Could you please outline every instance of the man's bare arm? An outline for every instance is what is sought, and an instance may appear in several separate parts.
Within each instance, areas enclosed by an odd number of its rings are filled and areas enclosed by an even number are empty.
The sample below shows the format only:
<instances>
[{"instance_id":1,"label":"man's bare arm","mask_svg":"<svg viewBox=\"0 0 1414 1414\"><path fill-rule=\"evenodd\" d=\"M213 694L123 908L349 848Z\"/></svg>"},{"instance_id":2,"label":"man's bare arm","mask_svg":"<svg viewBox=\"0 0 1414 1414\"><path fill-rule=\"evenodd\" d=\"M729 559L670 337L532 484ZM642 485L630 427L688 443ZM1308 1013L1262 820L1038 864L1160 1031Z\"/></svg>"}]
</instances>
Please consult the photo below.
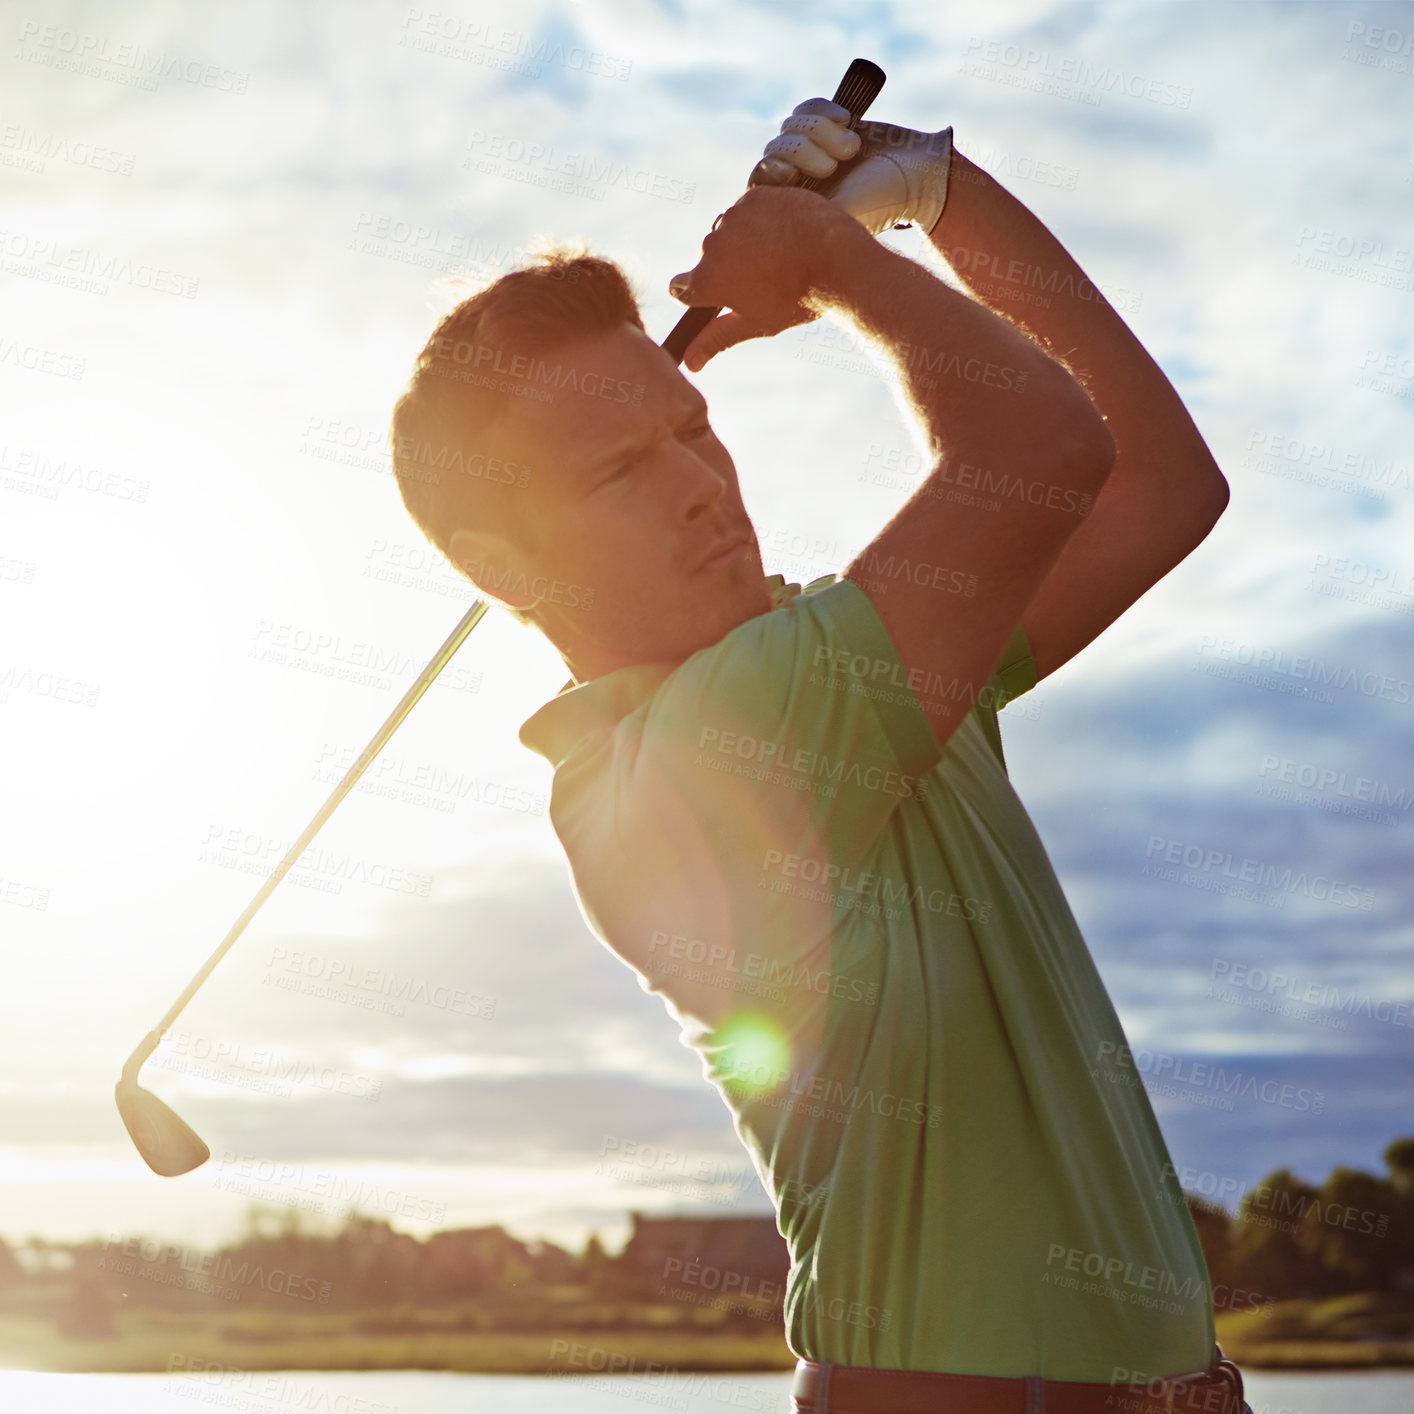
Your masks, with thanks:
<instances>
[{"instance_id":1,"label":"man's bare arm","mask_svg":"<svg viewBox=\"0 0 1414 1414\"><path fill-rule=\"evenodd\" d=\"M1076 654L1205 538L1228 502L1228 486L1185 407L1163 373L1119 315L1042 222L991 176L953 149L947 205L928 237L972 294L1067 362L1104 416L1116 443L1115 467L1079 528L1069 539L1020 619L1041 678Z\"/></svg>"},{"instance_id":2,"label":"man's bare arm","mask_svg":"<svg viewBox=\"0 0 1414 1414\"><path fill-rule=\"evenodd\" d=\"M982 691L1023 612L1081 522L1074 515L1056 511L1056 503L1097 496L1114 460L1114 440L1090 397L1062 363L989 307L936 279L916 263L869 238L868 243L846 242L849 259L833 258L818 293L823 304L849 318L896 365L935 467L918 491L844 572L866 592L886 625L939 741L944 743ZM1043 487L1043 497L1010 499L998 511L980 497L956 494L967 468L987 468L992 475Z\"/></svg>"},{"instance_id":3,"label":"man's bare arm","mask_svg":"<svg viewBox=\"0 0 1414 1414\"><path fill-rule=\"evenodd\" d=\"M671 283L682 301L731 309L699 336L706 346L720 329L718 347L773 334L833 310L850 319L897 368L909 406L922 425L935 466L923 485L844 573L866 592L884 622L938 740L944 743L983 691L1019 618L1079 521L1045 503L1017 499L996 512L976 498L950 499L958 469L973 463L1058 488L1064 495L1096 495L1114 460L1114 440L1084 388L1059 361L998 314L875 240L858 221L815 192L762 185L746 191L705 238L699 265Z\"/></svg>"}]
</instances>

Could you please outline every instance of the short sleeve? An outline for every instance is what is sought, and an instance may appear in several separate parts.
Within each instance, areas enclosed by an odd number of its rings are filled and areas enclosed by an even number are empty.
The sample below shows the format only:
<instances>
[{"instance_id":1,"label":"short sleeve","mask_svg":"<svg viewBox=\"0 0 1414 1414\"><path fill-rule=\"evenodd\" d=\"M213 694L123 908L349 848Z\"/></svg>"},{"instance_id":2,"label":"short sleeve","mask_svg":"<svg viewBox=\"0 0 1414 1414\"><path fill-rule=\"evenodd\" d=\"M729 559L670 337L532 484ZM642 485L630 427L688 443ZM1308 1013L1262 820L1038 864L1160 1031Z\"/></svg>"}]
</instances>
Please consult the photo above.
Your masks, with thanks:
<instances>
[{"instance_id":1,"label":"short sleeve","mask_svg":"<svg viewBox=\"0 0 1414 1414\"><path fill-rule=\"evenodd\" d=\"M997 715L1008 702L1030 691L1037 681L1036 668L1029 643L1019 623L1004 648L997 667L988 683L988 690L980 695L974 711L983 732L1002 769L1006 768Z\"/></svg>"},{"instance_id":2,"label":"short sleeve","mask_svg":"<svg viewBox=\"0 0 1414 1414\"><path fill-rule=\"evenodd\" d=\"M682 1014L708 1023L738 1005L746 988L786 963L828 964L838 910L855 896L859 875L897 810L922 810L931 772L943 755L886 628L866 594L853 582L841 580L746 622L677 667L615 725L586 735L559 765L551 793L551 818L569 858L582 911L593 930Z\"/></svg>"}]
</instances>

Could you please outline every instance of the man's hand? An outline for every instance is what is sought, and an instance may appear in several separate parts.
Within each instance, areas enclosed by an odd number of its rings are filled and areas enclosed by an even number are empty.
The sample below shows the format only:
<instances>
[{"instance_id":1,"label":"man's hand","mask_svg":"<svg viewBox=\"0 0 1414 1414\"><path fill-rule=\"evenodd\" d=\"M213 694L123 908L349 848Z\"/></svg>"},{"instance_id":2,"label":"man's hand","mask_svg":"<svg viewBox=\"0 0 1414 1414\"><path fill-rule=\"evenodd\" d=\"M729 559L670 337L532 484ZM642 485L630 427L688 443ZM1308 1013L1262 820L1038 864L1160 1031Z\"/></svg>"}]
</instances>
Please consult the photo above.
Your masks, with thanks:
<instances>
[{"instance_id":1,"label":"man's hand","mask_svg":"<svg viewBox=\"0 0 1414 1414\"><path fill-rule=\"evenodd\" d=\"M858 223L817 193L768 185L749 189L719 219L702 243L702 260L690 271L672 278L669 293L688 306L716 306L728 311L718 316L689 345L682 364L694 373L718 353L746 339L769 336L819 317L826 309L820 292L837 260L847 259L850 244L872 240Z\"/></svg>"},{"instance_id":2,"label":"man's hand","mask_svg":"<svg viewBox=\"0 0 1414 1414\"><path fill-rule=\"evenodd\" d=\"M820 192L855 217L873 236L898 224L915 224L928 234L937 224L946 203L952 151L952 128L929 134L863 119L850 131L848 109L819 96L802 102L781 124L780 135L768 142L749 185L794 185L803 175L821 182Z\"/></svg>"}]
</instances>

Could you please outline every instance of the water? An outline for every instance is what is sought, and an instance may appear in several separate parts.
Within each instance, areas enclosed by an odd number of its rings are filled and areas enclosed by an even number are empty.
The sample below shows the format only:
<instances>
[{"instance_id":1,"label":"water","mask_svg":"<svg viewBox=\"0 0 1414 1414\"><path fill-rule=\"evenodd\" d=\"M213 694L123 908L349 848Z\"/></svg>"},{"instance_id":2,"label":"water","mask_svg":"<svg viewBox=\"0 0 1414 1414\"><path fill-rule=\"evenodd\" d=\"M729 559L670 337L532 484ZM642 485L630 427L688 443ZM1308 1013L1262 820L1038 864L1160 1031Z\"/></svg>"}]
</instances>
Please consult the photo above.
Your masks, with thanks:
<instances>
[{"instance_id":1,"label":"water","mask_svg":"<svg viewBox=\"0 0 1414 1414\"><path fill-rule=\"evenodd\" d=\"M199 1381L166 1375L63 1375L0 1371L0 1410L7 1414L202 1414L206 1410L234 1410L244 1414L627 1414L631 1411L671 1410L683 1414L726 1414L730 1411L752 1411L756 1414L789 1414L790 1375L721 1373L566 1377L473 1375L424 1372L238 1373ZM1244 1377L1253 1414L1407 1414L1414 1409L1414 1372L1385 1371L1360 1374L1331 1373L1279 1375L1256 1372Z\"/></svg>"}]
</instances>

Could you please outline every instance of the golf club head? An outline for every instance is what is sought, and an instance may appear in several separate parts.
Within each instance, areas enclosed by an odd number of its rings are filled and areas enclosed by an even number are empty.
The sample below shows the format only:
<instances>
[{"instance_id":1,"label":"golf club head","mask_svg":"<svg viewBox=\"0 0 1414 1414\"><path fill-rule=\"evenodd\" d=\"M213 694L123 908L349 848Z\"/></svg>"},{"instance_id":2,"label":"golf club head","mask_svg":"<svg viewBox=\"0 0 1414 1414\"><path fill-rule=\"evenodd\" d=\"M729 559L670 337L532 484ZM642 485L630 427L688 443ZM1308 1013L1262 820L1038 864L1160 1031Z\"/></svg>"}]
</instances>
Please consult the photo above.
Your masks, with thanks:
<instances>
[{"instance_id":1,"label":"golf club head","mask_svg":"<svg viewBox=\"0 0 1414 1414\"><path fill-rule=\"evenodd\" d=\"M149 1167L160 1176L178 1176L194 1170L210 1157L209 1147L173 1110L155 1095L129 1080L120 1080L115 1087L117 1105L124 1124L135 1146Z\"/></svg>"}]
</instances>

